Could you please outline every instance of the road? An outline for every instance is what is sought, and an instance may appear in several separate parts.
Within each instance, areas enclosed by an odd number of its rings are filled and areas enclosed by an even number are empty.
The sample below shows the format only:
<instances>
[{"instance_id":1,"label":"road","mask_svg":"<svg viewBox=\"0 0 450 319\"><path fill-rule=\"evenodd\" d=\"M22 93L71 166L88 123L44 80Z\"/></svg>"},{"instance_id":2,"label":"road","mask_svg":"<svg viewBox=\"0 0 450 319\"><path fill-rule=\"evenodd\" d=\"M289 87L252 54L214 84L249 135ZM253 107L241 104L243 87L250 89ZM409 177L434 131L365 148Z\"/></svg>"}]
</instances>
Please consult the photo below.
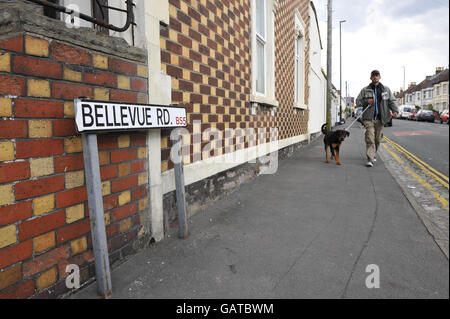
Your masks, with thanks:
<instances>
[{"instance_id":1,"label":"road","mask_svg":"<svg viewBox=\"0 0 450 319\"><path fill-rule=\"evenodd\" d=\"M449 181L448 177L449 171L449 129L447 124L439 124L400 120L394 120L392 127L388 127L384 131L385 138L379 152L386 166L398 183L431 235L447 257L449 256Z\"/></svg>"},{"instance_id":2,"label":"road","mask_svg":"<svg viewBox=\"0 0 450 319\"><path fill-rule=\"evenodd\" d=\"M384 130L384 135L398 144L428 164L435 169L448 177L449 175L449 125L445 124L399 120L393 119L393 127L386 127Z\"/></svg>"}]
</instances>

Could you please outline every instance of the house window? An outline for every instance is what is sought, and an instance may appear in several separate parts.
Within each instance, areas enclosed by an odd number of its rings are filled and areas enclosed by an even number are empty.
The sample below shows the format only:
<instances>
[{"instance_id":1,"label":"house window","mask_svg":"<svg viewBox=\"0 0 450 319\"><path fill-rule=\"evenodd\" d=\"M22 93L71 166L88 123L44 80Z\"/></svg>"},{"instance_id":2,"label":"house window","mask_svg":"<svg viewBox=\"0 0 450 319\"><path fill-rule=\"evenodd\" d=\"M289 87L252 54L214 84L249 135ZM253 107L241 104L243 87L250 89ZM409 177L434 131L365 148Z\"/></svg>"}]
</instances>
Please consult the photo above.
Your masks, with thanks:
<instances>
[{"instance_id":1,"label":"house window","mask_svg":"<svg viewBox=\"0 0 450 319\"><path fill-rule=\"evenodd\" d=\"M256 0L256 58L257 64L256 71L256 91L262 94L266 94L266 79L265 81L266 74L265 70L266 58L266 48L267 50L266 41L266 0Z\"/></svg>"},{"instance_id":2,"label":"house window","mask_svg":"<svg viewBox=\"0 0 450 319\"><path fill-rule=\"evenodd\" d=\"M295 58L294 62L295 66L294 70L295 74L295 86L294 90L295 94L295 102L294 107L302 108L305 109L306 107L304 101L305 79L305 57L304 53L305 47L305 23L303 22L299 12L296 9L295 16Z\"/></svg>"},{"instance_id":3,"label":"house window","mask_svg":"<svg viewBox=\"0 0 450 319\"><path fill-rule=\"evenodd\" d=\"M109 10L100 6L101 5L109 6L108 5L108 0L92 0L93 16L95 18L107 22L105 23L109 23ZM99 25L94 24L94 29L100 32L108 35L109 34L109 30Z\"/></svg>"},{"instance_id":4,"label":"house window","mask_svg":"<svg viewBox=\"0 0 450 319\"><path fill-rule=\"evenodd\" d=\"M448 89L447 84L444 84L443 87L443 94L448 94Z\"/></svg>"},{"instance_id":5,"label":"house window","mask_svg":"<svg viewBox=\"0 0 450 319\"><path fill-rule=\"evenodd\" d=\"M55 19L59 19L60 16L58 11L51 7L45 6L44 7L44 15L51 18ZM49 2L57 4L59 4L59 0L49 0Z\"/></svg>"},{"instance_id":6,"label":"house window","mask_svg":"<svg viewBox=\"0 0 450 319\"><path fill-rule=\"evenodd\" d=\"M438 85L436 88L436 95L439 96L440 94L440 88Z\"/></svg>"},{"instance_id":7,"label":"house window","mask_svg":"<svg viewBox=\"0 0 450 319\"><path fill-rule=\"evenodd\" d=\"M275 100L275 61L274 18L275 0L251 0L252 10L252 51L252 93L250 98L251 102L262 104L269 106L278 106L278 101Z\"/></svg>"}]
</instances>

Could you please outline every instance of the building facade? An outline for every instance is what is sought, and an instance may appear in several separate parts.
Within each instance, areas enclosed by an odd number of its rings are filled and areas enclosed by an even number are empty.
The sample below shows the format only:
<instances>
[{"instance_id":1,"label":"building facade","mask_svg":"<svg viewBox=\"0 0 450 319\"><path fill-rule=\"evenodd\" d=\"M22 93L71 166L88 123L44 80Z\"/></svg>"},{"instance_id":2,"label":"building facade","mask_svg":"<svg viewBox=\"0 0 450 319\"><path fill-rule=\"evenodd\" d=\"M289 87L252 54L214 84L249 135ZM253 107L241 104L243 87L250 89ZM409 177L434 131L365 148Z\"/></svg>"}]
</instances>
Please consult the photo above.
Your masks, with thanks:
<instances>
[{"instance_id":1,"label":"building facade","mask_svg":"<svg viewBox=\"0 0 450 319\"><path fill-rule=\"evenodd\" d=\"M433 88L433 104L438 112L441 112L449 108L449 69L443 70L436 79Z\"/></svg>"},{"instance_id":2,"label":"building facade","mask_svg":"<svg viewBox=\"0 0 450 319\"><path fill-rule=\"evenodd\" d=\"M0 34L0 298L49 298L67 295L71 290L65 286L66 266L74 263L80 267L82 284L92 281L95 275L81 135L75 129L73 100L81 96L102 101L183 106L187 111L187 128L181 131L187 205L189 217L212 201L276 166L272 155L284 158L319 134L325 111L326 81L320 69L321 41L313 4L306 0L224 0L136 0L133 25L124 32L108 30L28 2L29 1L1 1ZM109 261L112 266L135 252L161 240L176 223L174 168L171 153L174 142L173 130L159 130L99 134L98 144ZM117 26L126 24L126 15L108 10L99 15L96 1L63 0L59 4L72 7L85 14L100 17ZM113 0L99 2L125 9L125 1Z\"/></svg>"}]
</instances>

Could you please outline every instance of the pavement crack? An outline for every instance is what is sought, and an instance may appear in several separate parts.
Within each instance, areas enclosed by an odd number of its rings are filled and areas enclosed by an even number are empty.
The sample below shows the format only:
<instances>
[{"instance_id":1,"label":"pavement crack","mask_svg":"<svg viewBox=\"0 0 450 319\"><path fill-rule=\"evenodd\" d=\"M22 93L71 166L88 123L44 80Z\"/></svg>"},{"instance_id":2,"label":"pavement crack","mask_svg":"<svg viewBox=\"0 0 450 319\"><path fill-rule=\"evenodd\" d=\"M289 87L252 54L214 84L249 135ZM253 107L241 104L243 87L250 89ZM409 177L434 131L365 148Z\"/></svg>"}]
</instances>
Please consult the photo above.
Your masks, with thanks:
<instances>
[{"instance_id":1,"label":"pavement crack","mask_svg":"<svg viewBox=\"0 0 450 319\"><path fill-rule=\"evenodd\" d=\"M343 291L340 298L342 299L346 298L346 296L350 281L352 280L355 270L364 251L367 247L372 235L376 222L378 215L379 204L375 187L372 176L372 175L369 171L369 175L373 190L375 198L375 209L373 217L372 222L367 238L362 246L358 255L352 267L352 269Z\"/></svg>"},{"instance_id":2,"label":"pavement crack","mask_svg":"<svg viewBox=\"0 0 450 319\"><path fill-rule=\"evenodd\" d=\"M289 272L290 273L293 268L303 256L316 239L321 235L323 231L324 226L314 237L307 245L302 251L301 253L291 265L287 271L282 275L276 284L272 289L272 293L276 289L286 276ZM337 207L334 211L333 217L331 218L327 224L329 224L333 222L337 214Z\"/></svg>"}]
</instances>

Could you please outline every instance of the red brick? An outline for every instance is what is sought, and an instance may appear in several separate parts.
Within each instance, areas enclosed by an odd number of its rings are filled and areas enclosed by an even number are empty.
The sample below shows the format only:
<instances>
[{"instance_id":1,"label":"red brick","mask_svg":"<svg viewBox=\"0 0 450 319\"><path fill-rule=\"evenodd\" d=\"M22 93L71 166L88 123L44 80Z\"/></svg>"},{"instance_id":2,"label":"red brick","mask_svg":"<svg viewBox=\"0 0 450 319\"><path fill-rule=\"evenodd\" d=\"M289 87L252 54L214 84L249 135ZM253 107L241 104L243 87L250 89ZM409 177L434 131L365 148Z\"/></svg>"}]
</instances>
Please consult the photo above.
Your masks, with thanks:
<instances>
[{"instance_id":1,"label":"red brick","mask_svg":"<svg viewBox=\"0 0 450 319\"><path fill-rule=\"evenodd\" d=\"M32 217L32 201L26 201L28 202L23 202L9 206L5 206L0 208L0 226L6 225Z\"/></svg>"},{"instance_id":2,"label":"red brick","mask_svg":"<svg viewBox=\"0 0 450 319\"><path fill-rule=\"evenodd\" d=\"M0 184L12 181L16 181L25 179L29 178L30 175L29 164L28 162L13 162L15 163L0 164Z\"/></svg>"},{"instance_id":3,"label":"red brick","mask_svg":"<svg viewBox=\"0 0 450 319\"><path fill-rule=\"evenodd\" d=\"M146 161L139 161L137 162L133 162L132 165L132 172L133 174L136 173L143 171L146 167Z\"/></svg>"},{"instance_id":4,"label":"red brick","mask_svg":"<svg viewBox=\"0 0 450 319\"><path fill-rule=\"evenodd\" d=\"M115 90L111 90L110 95L110 100L113 101L121 102L136 103L137 101L137 93L125 91Z\"/></svg>"},{"instance_id":5,"label":"red brick","mask_svg":"<svg viewBox=\"0 0 450 319\"><path fill-rule=\"evenodd\" d=\"M48 269L62 261L69 258L69 250L68 246L63 246L52 250L44 254L34 258L24 263L23 264L23 277L27 278L33 275Z\"/></svg>"},{"instance_id":6,"label":"red brick","mask_svg":"<svg viewBox=\"0 0 450 319\"><path fill-rule=\"evenodd\" d=\"M75 121L71 119L72 120L58 120L54 121L53 131L53 135L56 136L70 136L77 135L77 132L75 126Z\"/></svg>"},{"instance_id":7,"label":"red brick","mask_svg":"<svg viewBox=\"0 0 450 319\"><path fill-rule=\"evenodd\" d=\"M16 200L18 200L35 197L63 190L64 188L64 176L55 176L53 177L43 178L36 180L31 180L17 183L15 186L15 195Z\"/></svg>"},{"instance_id":8,"label":"red brick","mask_svg":"<svg viewBox=\"0 0 450 319\"><path fill-rule=\"evenodd\" d=\"M117 177L117 166L104 166L100 168L100 173L101 179L102 181L110 179Z\"/></svg>"},{"instance_id":9,"label":"red brick","mask_svg":"<svg viewBox=\"0 0 450 319\"><path fill-rule=\"evenodd\" d=\"M56 194L56 207L58 208L67 207L87 201L87 194L86 187L81 187L83 188L79 188L71 190Z\"/></svg>"},{"instance_id":10,"label":"red brick","mask_svg":"<svg viewBox=\"0 0 450 319\"><path fill-rule=\"evenodd\" d=\"M20 159L34 157L40 157L63 154L64 150L64 145L62 139L43 139L39 140L20 140L16 141L16 155L17 159Z\"/></svg>"},{"instance_id":11,"label":"red brick","mask_svg":"<svg viewBox=\"0 0 450 319\"><path fill-rule=\"evenodd\" d=\"M29 241L23 242L17 245L11 246L7 248L0 249L0 269L1 269L18 262L26 259L31 256L32 252L32 242L30 239Z\"/></svg>"},{"instance_id":12,"label":"red brick","mask_svg":"<svg viewBox=\"0 0 450 319\"><path fill-rule=\"evenodd\" d=\"M15 99L14 104L14 111L15 117L32 118L63 118L63 103L56 101L41 100L27 99Z\"/></svg>"},{"instance_id":13,"label":"red brick","mask_svg":"<svg viewBox=\"0 0 450 319\"><path fill-rule=\"evenodd\" d=\"M110 240L110 249L114 251L122 247L128 243L130 239L129 236L130 233L126 233L115 237ZM131 232L133 232L132 230ZM134 237L133 235L132 237Z\"/></svg>"},{"instance_id":14,"label":"red brick","mask_svg":"<svg viewBox=\"0 0 450 319\"><path fill-rule=\"evenodd\" d=\"M34 280L29 280L19 285L4 292L0 293L0 299L26 299L34 294L35 288L34 284Z\"/></svg>"},{"instance_id":15,"label":"red brick","mask_svg":"<svg viewBox=\"0 0 450 319\"><path fill-rule=\"evenodd\" d=\"M28 133L27 125L27 121L19 120L0 120L0 136L2 139L13 138L23 138L27 137L27 131Z\"/></svg>"},{"instance_id":16,"label":"red brick","mask_svg":"<svg viewBox=\"0 0 450 319\"><path fill-rule=\"evenodd\" d=\"M19 225L19 237L20 241L40 235L50 231L65 224L65 213L63 210L58 212L43 216L24 222Z\"/></svg>"},{"instance_id":17,"label":"red brick","mask_svg":"<svg viewBox=\"0 0 450 319\"><path fill-rule=\"evenodd\" d=\"M135 78L131 80L131 89L135 91L143 92L147 92L148 91L148 87L147 80Z\"/></svg>"},{"instance_id":18,"label":"red brick","mask_svg":"<svg viewBox=\"0 0 450 319\"><path fill-rule=\"evenodd\" d=\"M70 273L66 273L66 269L67 265L72 264L73 264L77 265L80 269L87 265L89 263L95 261L94 256L92 251L87 251L83 253L75 256L64 261L58 264L58 269L60 277L60 279L63 278L67 277Z\"/></svg>"},{"instance_id":19,"label":"red brick","mask_svg":"<svg viewBox=\"0 0 450 319\"><path fill-rule=\"evenodd\" d=\"M136 159L137 155L137 150L135 149L125 149L127 150L123 150L115 151L111 152L111 163L119 163Z\"/></svg>"},{"instance_id":20,"label":"red brick","mask_svg":"<svg viewBox=\"0 0 450 319\"><path fill-rule=\"evenodd\" d=\"M0 94L4 95L23 96L25 95L25 79L22 77L6 75L0 75Z\"/></svg>"},{"instance_id":21,"label":"red brick","mask_svg":"<svg viewBox=\"0 0 450 319\"><path fill-rule=\"evenodd\" d=\"M138 176L131 176L129 177L128 177L112 181L112 186L111 184L112 192L118 192L134 187L138 185Z\"/></svg>"},{"instance_id":22,"label":"red brick","mask_svg":"<svg viewBox=\"0 0 450 319\"><path fill-rule=\"evenodd\" d=\"M109 69L118 73L124 73L130 75L136 75L137 71L137 65L132 63L117 59L111 58L110 57L109 64Z\"/></svg>"},{"instance_id":23,"label":"red brick","mask_svg":"<svg viewBox=\"0 0 450 319\"><path fill-rule=\"evenodd\" d=\"M145 186L142 186L132 191L132 199L133 201L139 199L140 199L147 195L147 190Z\"/></svg>"},{"instance_id":24,"label":"red brick","mask_svg":"<svg viewBox=\"0 0 450 319\"><path fill-rule=\"evenodd\" d=\"M57 243L60 244L68 241L69 240L73 239L90 232L90 220L88 219L83 220L83 221L63 227L57 230Z\"/></svg>"},{"instance_id":25,"label":"red brick","mask_svg":"<svg viewBox=\"0 0 450 319\"><path fill-rule=\"evenodd\" d=\"M117 137L116 135L103 134L99 134L101 135L98 135L98 149L101 151L105 150L109 150L118 148Z\"/></svg>"},{"instance_id":26,"label":"red brick","mask_svg":"<svg viewBox=\"0 0 450 319\"><path fill-rule=\"evenodd\" d=\"M147 136L143 134L135 134L131 136L131 146L146 146Z\"/></svg>"},{"instance_id":27,"label":"red brick","mask_svg":"<svg viewBox=\"0 0 450 319\"><path fill-rule=\"evenodd\" d=\"M53 98L68 100L73 100L79 97L88 97L93 98L93 91L91 87L83 85L71 84L58 82L54 82L52 86L52 94Z\"/></svg>"},{"instance_id":28,"label":"red brick","mask_svg":"<svg viewBox=\"0 0 450 319\"><path fill-rule=\"evenodd\" d=\"M82 153L77 155L67 156L56 157L55 160L55 172L67 172L72 171L79 170L84 168L84 161Z\"/></svg>"},{"instance_id":29,"label":"red brick","mask_svg":"<svg viewBox=\"0 0 450 319\"><path fill-rule=\"evenodd\" d=\"M5 50L19 52L23 52L23 36L21 35L19 36L18 36L3 40L0 40L0 48Z\"/></svg>"},{"instance_id":30,"label":"red brick","mask_svg":"<svg viewBox=\"0 0 450 319\"><path fill-rule=\"evenodd\" d=\"M52 57L56 60L65 62L70 64L83 65L91 65L91 55L87 52L83 50L57 42L53 42L51 45Z\"/></svg>"},{"instance_id":31,"label":"red brick","mask_svg":"<svg viewBox=\"0 0 450 319\"><path fill-rule=\"evenodd\" d=\"M94 71L94 73L85 73L84 79L86 83L88 83L103 86L112 87L116 88L117 84L116 75L109 73L98 71Z\"/></svg>"},{"instance_id":32,"label":"red brick","mask_svg":"<svg viewBox=\"0 0 450 319\"><path fill-rule=\"evenodd\" d=\"M23 74L36 76L40 76L48 78L54 78L58 79L62 78L62 66L61 64L42 59L20 56L16 56L13 61L14 65L14 73L19 74Z\"/></svg>"},{"instance_id":33,"label":"red brick","mask_svg":"<svg viewBox=\"0 0 450 319\"><path fill-rule=\"evenodd\" d=\"M106 227L106 232L107 238L110 238L118 234L119 232L119 226L118 224L114 224Z\"/></svg>"},{"instance_id":34,"label":"red brick","mask_svg":"<svg viewBox=\"0 0 450 319\"><path fill-rule=\"evenodd\" d=\"M103 199L103 203L104 211L108 211L109 210L117 207L118 201L118 196L116 195L111 195L113 196L105 197Z\"/></svg>"},{"instance_id":35,"label":"red brick","mask_svg":"<svg viewBox=\"0 0 450 319\"><path fill-rule=\"evenodd\" d=\"M140 223L140 215L136 215L132 217L132 223L133 227L135 225L139 225Z\"/></svg>"},{"instance_id":36,"label":"red brick","mask_svg":"<svg viewBox=\"0 0 450 319\"><path fill-rule=\"evenodd\" d=\"M113 212L111 215L111 219L114 223L115 222L122 219L137 213L137 203L132 203L125 206L119 208L113 211Z\"/></svg>"}]
</instances>

